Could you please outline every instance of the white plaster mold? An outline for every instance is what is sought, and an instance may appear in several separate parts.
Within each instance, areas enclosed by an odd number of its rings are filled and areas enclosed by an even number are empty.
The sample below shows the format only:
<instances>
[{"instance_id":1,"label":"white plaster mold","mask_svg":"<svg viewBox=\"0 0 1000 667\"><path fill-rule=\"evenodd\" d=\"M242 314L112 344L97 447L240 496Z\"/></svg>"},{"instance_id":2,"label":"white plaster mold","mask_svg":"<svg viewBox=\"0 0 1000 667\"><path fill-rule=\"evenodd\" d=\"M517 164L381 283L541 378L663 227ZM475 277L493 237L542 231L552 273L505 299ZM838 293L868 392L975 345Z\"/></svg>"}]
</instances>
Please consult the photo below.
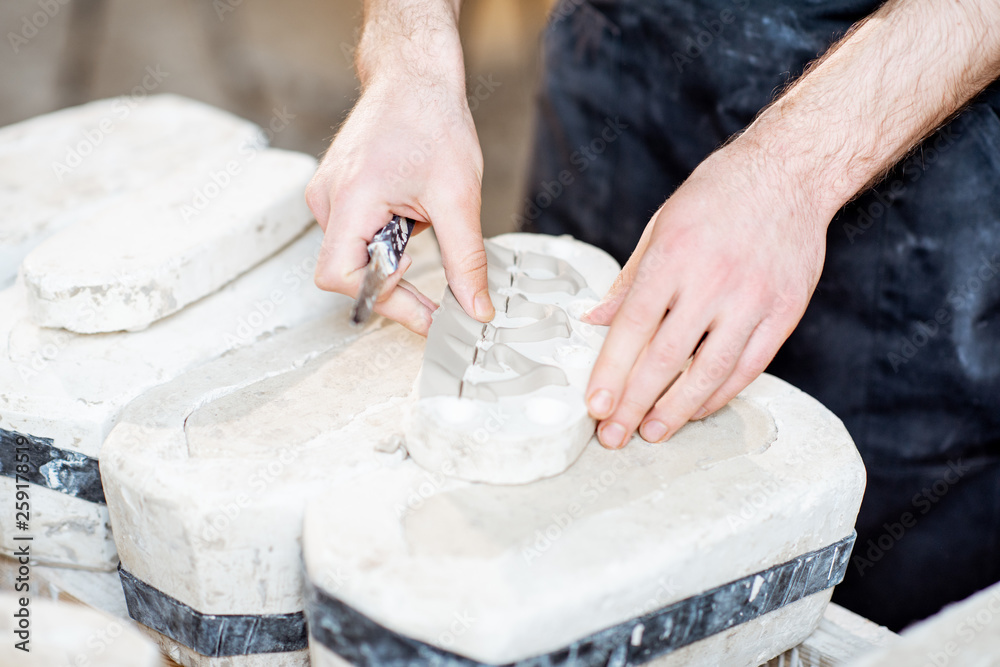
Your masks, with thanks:
<instances>
[{"instance_id":1,"label":"white plaster mold","mask_svg":"<svg viewBox=\"0 0 1000 667\"><path fill-rule=\"evenodd\" d=\"M487 664L503 664L557 651L593 633L835 543L851 535L864 487L864 471L859 455L840 421L811 397L766 374L715 415L684 427L667 445L649 444L636 437L621 451L606 451L592 439L582 456L563 474L519 487L472 484L407 464L329 489L309 504L302 534L307 575L316 586L387 629ZM829 593L818 594L797 604L798 614L783 609L698 643L698 651L681 649L657 664L759 664L803 640L818 624ZM777 640L754 647L771 654L748 657L728 643L735 636L760 636L764 627ZM722 663L690 661L702 654L744 656ZM330 664L324 650L311 638L316 664ZM455 632L453 625L457 616L476 619Z\"/></svg>"},{"instance_id":2,"label":"white plaster mold","mask_svg":"<svg viewBox=\"0 0 1000 667\"><path fill-rule=\"evenodd\" d=\"M498 312L493 321L485 325L468 316L448 289L433 320L418 384L419 400L412 411L406 446L413 459L429 470L440 470L462 479L499 484L520 484L559 474L576 460L594 431L594 422L587 413L583 393L607 328L586 324L578 318L608 290L620 267L599 249L569 238L509 233L486 242L490 293Z\"/></svg>"},{"instance_id":3,"label":"white plaster mold","mask_svg":"<svg viewBox=\"0 0 1000 667\"><path fill-rule=\"evenodd\" d=\"M925 665L973 667L995 667L1000 664L1000 583L996 583L966 599L949 605L933 616L905 629L896 641L850 663L850 667L895 667L903 665Z\"/></svg>"},{"instance_id":4,"label":"white plaster mold","mask_svg":"<svg viewBox=\"0 0 1000 667\"><path fill-rule=\"evenodd\" d=\"M379 317L361 331L349 325L349 301L344 309L236 351L150 391L131 404L108 437L102 453L102 476L122 567L138 579L203 614L284 614L303 610L300 539L302 513L308 498L322 489L400 462L404 451L381 445L402 436L401 414L412 397L425 339ZM177 660L190 667L242 667L308 664L306 651L214 658L202 655L161 634L157 641ZM434 244L422 234L411 241L408 251L415 263L406 276L426 293L437 297L444 288L444 278Z\"/></svg>"},{"instance_id":5,"label":"white plaster mold","mask_svg":"<svg viewBox=\"0 0 1000 667\"><path fill-rule=\"evenodd\" d=\"M102 443L126 405L144 392L202 364L273 333L350 307L349 298L323 292L314 286L312 276L322 236L318 228L306 233L272 258L214 293L140 332L86 335L36 326L26 316L23 295L16 286L0 292L0 310L5 316L0 325L0 429L51 439L54 447L98 458ZM117 562L106 506L42 487L33 485L31 527L35 534L32 550L35 561L110 570ZM13 513L0 514L0 551L13 554L17 547ZM14 479L0 475L0 493L14 496Z\"/></svg>"},{"instance_id":6,"label":"white plaster mold","mask_svg":"<svg viewBox=\"0 0 1000 667\"><path fill-rule=\"evenodd\" d=\"M0 128L0 170L4 175L4 186L0 191L0 288L10 285L23 258L46 237L93 215L122 195L148 189L153 193L162 184L180 175L197 176L201 192L211 181L211 173L226 172L227 164L246 165L266 143L262 130L257 125L205 104L173 95L154 95L139 101L124 97L93 102L59 111ZM192 201L196 196L194 182L189 192Z\"/></svg>"},{"instance_id":7,"label":"white plaster mold","mask_svg":"<svg viewBox=\"0 0 1000 667\"><path fill-rule=\"evenodd\" d=\"M0 631L5 639L0 646L0 664L21 667L55 667L85 665L96 667L161 667L161 656L154 643L145 638L131 623L80 604L42 599L33 593L4 592L0 592ZM20 619L13 615L21 610L20 600L25 597L29 599L26 609L28 613L28 653L17 649L14 644L20 640L16 633Z\"/></svg>"},{"instance_id":8,"label":"white plaster mold","mask_svg":"<svg viewBox=\"0 0 1000 667\"><path fill-rule=\"evenodd\" d=\"M218 195L200 212L193 208L192 198L202 174L196 173L160 185L156 190L125 195L87 218L41 243L24 259L20 270L31 318L41 326L62 328L82 334L141 329L214 291L268 257L300 234L313 219L302 194L317 165L312 156L267 148L262 151L235 176L228 176Z\"/></svg>"}]
</instances>

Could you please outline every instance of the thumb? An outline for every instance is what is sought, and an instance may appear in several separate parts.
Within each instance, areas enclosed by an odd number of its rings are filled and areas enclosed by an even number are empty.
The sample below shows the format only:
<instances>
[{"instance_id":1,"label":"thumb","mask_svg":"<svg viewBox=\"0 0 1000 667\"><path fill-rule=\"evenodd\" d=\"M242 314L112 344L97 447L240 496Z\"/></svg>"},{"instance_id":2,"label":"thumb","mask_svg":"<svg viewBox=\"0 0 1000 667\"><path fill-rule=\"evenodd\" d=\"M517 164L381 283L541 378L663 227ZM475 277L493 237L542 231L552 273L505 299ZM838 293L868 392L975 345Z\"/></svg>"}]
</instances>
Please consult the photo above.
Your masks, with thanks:
<instances>
[{"instance_id":1,"label":"thumb","mask_svg":"<svg viewBox=\"0 0 1000 667\"><path fill-rule=\"evenodd\" d=\"M487 276L487 257L480 228L478 210L474 212L459 212L442 216L432 220L440 248L447 281L457 300L468 314L481 322L487 322L493 319L495 311L489 294Z\"/></svg>"}]
</instances>

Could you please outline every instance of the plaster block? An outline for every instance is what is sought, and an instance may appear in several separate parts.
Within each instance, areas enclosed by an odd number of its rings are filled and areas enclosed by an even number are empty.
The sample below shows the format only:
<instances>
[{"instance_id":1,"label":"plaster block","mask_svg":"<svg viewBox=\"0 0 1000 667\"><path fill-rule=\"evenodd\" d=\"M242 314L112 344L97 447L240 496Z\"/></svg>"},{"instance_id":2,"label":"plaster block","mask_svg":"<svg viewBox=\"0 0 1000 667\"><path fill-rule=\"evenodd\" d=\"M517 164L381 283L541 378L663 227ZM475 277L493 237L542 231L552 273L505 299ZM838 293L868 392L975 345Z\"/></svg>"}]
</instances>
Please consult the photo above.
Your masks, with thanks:
<instances>
[{"instance_id":1,"label":"plaster block","mask_svg":"<svg viewBox=\"0 0 1000 667\"><path fill-rule=\"evenodd\" d=\"M0 170L4 175L4 187L0 192L0 289L11 284L24 257L45 238L93 214L122 195L150 188L179 175L199 175L204 187L212 173L235 159L240 165L251 159L266 143L259 126L208 105L173 95L155 95L138 102L126 97L98 101L48 114L0 129Z\"/></svg>"},{"instance_id":2,"label":"plaster block","mask_svg":"<svg viewBox=\"0 0 1000 667\"><path fill-rule=\"evenodd\" d=\"M519 486L476 485L407 463L331 488L310 502L304 521L303 552L312 591L308 608L313 660L329 665L329 651L358 666L434 662L441 665L499 664L635 664L662 657L662 665L757 665L803 640L819 622L829 591L846 567L865 478L861 459L841 422L812 398L774 377L763 375L716 415L687 425L666 445L647 444L636 436L623 451L605 451L593 438L579 459L562 475ZM779 639L736 650L730 638L766 635ZM694 644L686 643L708 627L722 630ZM815 574L824 582L818 590L804 584ZM795 614L781 604L802 598ZM756 626L731 625L756 616Z\"/></svg>"},{"instance_id":3,"label":"plaster block","mask_svg":"<svg viewBox=\"0 0 1000 667\"><path fill-rule=\"evenodd\" d=\"M96 213L41 243L24 260L20 270L31 318L40 326L57 327L80 333L92 333L142 329L209 294L268 257L299 235L313 219L302 194L316 168L316 159L300 153L266 149L232 176L225 174L219 194L199 212L191 204L201 174L197 172L159 184L156 189L124 195Z\"/></svg>"},{"instance_id":4,"label":"plaster block","mask_svg":"<svg viewBox=\"0 0 1000 667\"><path fill-rule=\"evenodd\" d=\"M934 665L938 667L995 667L1000 664L1000 583L997 583L960 602L947 606L937 614L904 630L897 640L850 663L850 667L896 667L902 665Z\"/></svg>"},{"instance_id":5,"label":"plaster block","mask_svg":"<svg viewBox=\"0 0 1000 667\"><path fill-rule=\"evenodd\" d=\"M101 470L124 578L134 590L129 609L135 619L147 625L170 656L189 667L245 667L306 664L300 541L301 518L307 499L324 488L385 467L398 465L405 453L394 445L402 436L401 414L411 402L425 339L379 317L361 331L349 324L348 308L242 348L146 393L128 408L103 445ZM443 292L445 282L434 244L423 234L413 238L407 249L415 261L407 277L433 297ZM169 622L166 612L184 617L184 622ZM298 637L288 635L297 621ZM241 628L254 626L253 637Z\"/></svg>"},{"instance_id":6,"label":"plaster block","mask_svg":"<svg viewBox=\"0 0 1000 667\"><path fill-rule=\"evenodd\" d=\"M127 404L145 391L223 355L273 333L333 313L347 313L351 299L319 291L311 280L322 236L318 228L304 234L277 255L211 295L137 333L83 335L38 326L27 319L23 295L17 287L0 292L0 367L0 488L5 497L14 495L14 448L29 447L33 476L30 530L34 535L33 553L37 562L111 570L117 562L97 461L102 444ZM0 549L7 554L16 552L14 516L11 512L0 514Z\"/></svg>"},{"instance_id":7,"label":"plaster block","mask_svg":"<svg viewBox=\"0 0 1000 667\"><path fill-rule=\"evenodd\" d=\"M0 644L0 664L22 667L60 667L66 665L90 665L96 667L161 667L161 657L157 647L129 623L79 604L41 599L34 595L7 592L0 592L0 630L5 640ZM15 633L19 619L13 615L21 610L19 601L24 594L31 598L26 608L29 614L30 630L29 652L18 650L14 644L20 640Z\"/></svg>"},{"instance_id":8,"label":"plaster block","mask_svg":"<svg viewBox=\"0 0 1000 667\"><path fill-rule=\"evenodd\" d=\"M406 446L413 459L429 470L448 470L447 474L468 480L500 484L520 484L559 474L575 461L594 432L594 422L588 415L583 395L606 330L580 321L579 317L606 292L620 269L616 262L602 251L570 238L508 233L487 242L489 286L498 315L486 326L467 316L449 289L433 319L418 386L420 399L412 411Z\"/></svg>"}]
</instances>

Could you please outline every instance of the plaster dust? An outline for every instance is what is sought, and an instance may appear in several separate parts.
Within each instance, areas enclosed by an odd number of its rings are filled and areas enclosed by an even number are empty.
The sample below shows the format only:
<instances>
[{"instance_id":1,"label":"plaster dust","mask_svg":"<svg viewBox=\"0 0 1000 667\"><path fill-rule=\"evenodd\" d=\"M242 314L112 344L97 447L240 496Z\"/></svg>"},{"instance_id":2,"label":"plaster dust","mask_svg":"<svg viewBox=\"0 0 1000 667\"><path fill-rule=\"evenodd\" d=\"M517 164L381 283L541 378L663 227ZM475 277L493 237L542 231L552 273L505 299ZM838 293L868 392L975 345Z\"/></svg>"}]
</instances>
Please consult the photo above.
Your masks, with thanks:
<instances>
[{"instance_id":1,"label":"plaster dust","mask_svg":"<svg viewBox=\"0 0 1000 667\"><path fill-rule=\"evenodd\" d=\"M16 287L0 292L0 311L5 313L0 330L0 428L53 440L53 446L97 458L102 444L124 408L134 397L208 361L275 332L334 313L347 312L351 299L321 291L313 285L312 274L322 235L316 228L303 235L272 258L211 295L137 333L83 335L40 327L28 321L21 291ZM32 554L40 562L110 570L117 564L106 506L40 487L33 490L32 528L36 535ZM13 513L0 513L0 549L9 554L16 550ZM0 475L0 493L14 495L14 480Z\"/></svg>"},{"instance_id":2,"label":"plaster dust","mask_svg":"<svg viewBox=\"0 0 1000 667\"><path fill-rule=\"evenodd\" d=\"M586 636L836 542L851 534L864 489L864 470L858 453L840 421L813 399L776 378L763 375L717 415L685 426L667 446L649 444L636 437L621 451L603 450L593 438L580 458L562 475L519 486L472 484L446 476L447 469L426 470L409 462L333 487L311 501L304 520L303 547L307 572L312 583L387 629L487 664L503 664L557 651ZM824 604L804 604L768 630L788 641L768 648L778 654L804 638L818 623ZM458 634L450 630L457 613L477 620Z\"/></svg>"},{"instance_id":3,"label":"plaster dust","mask_svg":"<svg viewBox=\"0 0 1000 667\"><path fill-rule=\"evenodd\" d=\"M209 171L223 168L230 159L243 163L266 143L261 129L252 123L205 104L173 95L152 95L140 101L125 97L98 101L41 116L0 129L0 170L4 175L4 186L0 191L0 288L10 286L24 257L45 238L92 215L123 194L152 187L181 173L200 173L208 183Z\"/></svg>"},{"instance_id":4,"label":"plaster dust","mask_svg":"<svg viewBox=\"0 0 1000 667\"><path fill-rule=\"evenodd\" d=\"M612 258L594 247L571 238L509 233L487 241L489 287L498 315L485 326L467 315L448 289L432 322L418 386L420 399L411 412L406 446L413 459L429 470L446 470L446 474L467 480L499 484L521 484L556 475L566 470L580 456L596 425L587 413L583 394L607 328L585 324L578 318L606 293L620 268Z\"/></svg>"},{"instance_id":5,"label":"plaster dust","mask_svg":"<svg viewBox=\"0 0 1000 667\"><path fill-rule=\"evenodd\" d=\"M153 189L123 195L113 203L42 242L23 261L20 271L31 319L41 326L62 328L79 333L91 333L140 330L216 290L276 252L304 231L313 220L302 193L317 168L315 159L304 154L268 149L260 151L233 176L226 175L217 195L201 210L193 208L192 197L200 185L213 182L197 169L161 182Z\"/></svg>"},{"instance_id":6,"label":"plaster dust","mask_svg":"<svg viewBox=\"0 0 1000 667\"><path fill-rule=\"evenodd\" d=\"M308 498L331 485L401 463L403 452L381 453L377 448L402 433L401 413L411 401L425 339L379 317L363 330L349 325L349 299L346 307L231 353L144 394L130 405L106 440L102 454L102 474L121 565L136 578L204 614L281 614L303 611L301 568L301 516ZM218 667L308 663L306 652L212 658L195 653L171 639L159 637L168 652L184 665ZM434 299L445 289L437 249L427 235L414 236L407 249L414 262L406 277Z\"/></svg>"},{"instance_id":7,"label":"plaster dust","mask_svg":"<svg viewBox=\"0 0 1000 667\"><path fill-rule=\"evenodd\" d=\"M1000 664L1000 583L996 583L962 601L951 604L935 615L904 630L896 641L850 663L850 667L896 667L900 665L927 665L973 667L995 667Z\"/></svg>"},{"instance_id":8,"label":"plaster dust","mask_svg":"<svg viewBox=\"0 0 1000 667\"><path fill-rule=\"evenodd\" d=\"M0 645L0 664L22 667L54 667L66 665L98 665L102 667L161 667L161 658L156 646L129 623L80 604L42 599L29 594L28 609L30 625L29 652L20 651L13 646L19 639L14 633L18 628L14 614L20 610L19 600L23 594L0 592L0 631L5 639Z\"/></svg>"}]
</instances>

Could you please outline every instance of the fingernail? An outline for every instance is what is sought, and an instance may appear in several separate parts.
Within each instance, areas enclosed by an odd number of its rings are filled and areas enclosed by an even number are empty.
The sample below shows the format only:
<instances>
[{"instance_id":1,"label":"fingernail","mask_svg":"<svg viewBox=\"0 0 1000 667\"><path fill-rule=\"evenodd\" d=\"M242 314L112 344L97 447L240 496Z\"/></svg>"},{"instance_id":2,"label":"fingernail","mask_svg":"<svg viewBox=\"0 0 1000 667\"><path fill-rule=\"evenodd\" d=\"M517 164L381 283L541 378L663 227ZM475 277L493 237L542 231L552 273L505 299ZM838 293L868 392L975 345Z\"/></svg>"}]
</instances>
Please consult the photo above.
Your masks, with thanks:
<instances>
[{"instance_id":1,"label":"fingernail","mask_svg":"<svg viewBox=\"0 0 1000 667\"><path fill-rule=\"evenodd\" d=\"M700 419L708 414L707 408L703 406L694 414L693 419Z\"/></svg>"},{"instance_id":2,"label":"fingernail","mask_svg":"<svg viewBox=\"0 0 1000 667\"><path fill-rule=\"evenodd\" d=\"M667 426L658 420L652 420L643 424L640 429L642 437L647 441L653 443L660 442L665 436L667 432Z\"/></svg>"},{"instance_id":3,"label":"fingernail","mask_svg":"<svg viewBox=\"0 0 1000 667\"><path fill-rule=\"evenodd\" d=\"M591 415L597 419L602 419L609 415L612 409L613 398L610 391L601 389L594 393L588 401L588 408Z\"/></svg>"},{"instance_id":4,"label":"fingernail","mask_svg":"<svg viewBox=\"0 0 1000 667\"><path fill-rule=\"evenodd\" d=\"M483 290L477 294L474 300L474 308L477 319L484 321L492 320L495 314L495 310L492 303L488 290Z\"/></svg>"},{"instance_id":5,"label":"fingernail","mask_svg":"<svg viewBox=\"0 0 1000 667\"><path fill-rule=\"evenodd\" d=\"M605 447L612 449L618 449L623 446L626 434L624 427L615 422L607 422L601 427L599 435L600 440Z\"/></svg>"}]
</instances>

